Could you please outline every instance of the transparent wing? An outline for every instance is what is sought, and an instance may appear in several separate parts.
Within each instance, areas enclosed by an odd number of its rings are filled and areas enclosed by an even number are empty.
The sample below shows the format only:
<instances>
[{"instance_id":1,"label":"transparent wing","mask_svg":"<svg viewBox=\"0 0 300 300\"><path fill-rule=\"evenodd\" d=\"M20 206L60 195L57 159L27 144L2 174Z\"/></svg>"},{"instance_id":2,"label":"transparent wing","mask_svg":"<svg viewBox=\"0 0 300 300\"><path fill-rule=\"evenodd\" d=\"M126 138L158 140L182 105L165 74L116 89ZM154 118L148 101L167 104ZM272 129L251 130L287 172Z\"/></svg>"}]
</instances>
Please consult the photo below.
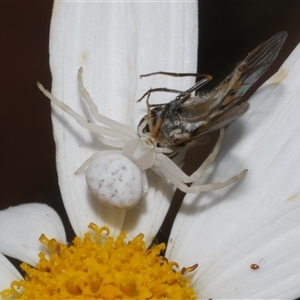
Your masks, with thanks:
<instances>
[{"instance_id":1,"label":"transparent wing","mask_svg":"<svg viewBox=\"0 0 300 300\"><path fill-rule=\"evenodd\" d=\"M232 74L232 78L233 80L235 75L241 75L236 78L232 83L230 79L226 81L231 83L228 92L222 101L220 106L230 106L234 105L261 76L267 71L273 62L276 58L288 34L284 31L280 31L268 40L260 45L248 55L245 59L236 69ZM242 70L236 70L240 68Z\"/></svg>"},{"instance_id":2,"label":"transparent wing","mask_svg":"<svg viewBox=\"0 0 300 300\"><path fill-rule=\"evenodd\" d=\"M204 95L200 95L191 98L181 105L178 114L181 118L180 126L181 134L178 139L173 142L178 146L183 145L189 147L193 145L197 139L209 132L223 128L238 118L247 111L249 107L248 103L237 104L250 87L266 72L276 58L287 36L286 32L283 31L276 34L253 50L235 69L223 82L210 92ZM165 128L162 124L161 128Z\"/></svg>"},{"instance_id":3,"label":"transparent wing","mask_svg":"<svg viewBox=\"0 0 300 300\"><path fill-rule=\"evenodd\" d=\"M196 140L207 133L221 128L226 126L246 112L249 108L249 104L237 104L248 90L268 69L276 58L287 36L287 32L281 31L276 34L253 50L234 70L224 81L208 93L197 94L198 90L203 84L193 86L185 92L183 92L174 100L157 108L151 109L151 113L148 116L149 120L155 129L155 133L145 126L144 131L151 131L151 135L160 143L166 147L190 147L195 144ZM190 97L190 91L196 91L196 96Z\"/></svg>"},{"instance_id":4,"label":"transparent wing","mask_svg":"<svg viewBox=\"0 0 300 300\"><path fill-rule=\"evenodd\" d=\"M276 34L253 50L235 69L232 73L228 76L216 87L208 93L203 93L191 98L180 106L181 111L180 113L181 117L194 121L206 118L211 119L224 113L228 109L237 103L254 83L266 72L276 58L287 36L286 31L281 31Z\"/></svg>"},{"instance_id":5,"label":"transparent wing","mask_svg":"<svg viewBox=\"0 0 300 300\"><path fill-rule=\"evenodd\" d=\"M218 118L217 119L212 121L209 127L206 131L205 133L211 132L222 128L228 125L232 122L237 119L241 116L248 110L250 106L248 102L244 102L242 103L234 106L230 108L226 111Z\"/></svg>"}]
</instances>

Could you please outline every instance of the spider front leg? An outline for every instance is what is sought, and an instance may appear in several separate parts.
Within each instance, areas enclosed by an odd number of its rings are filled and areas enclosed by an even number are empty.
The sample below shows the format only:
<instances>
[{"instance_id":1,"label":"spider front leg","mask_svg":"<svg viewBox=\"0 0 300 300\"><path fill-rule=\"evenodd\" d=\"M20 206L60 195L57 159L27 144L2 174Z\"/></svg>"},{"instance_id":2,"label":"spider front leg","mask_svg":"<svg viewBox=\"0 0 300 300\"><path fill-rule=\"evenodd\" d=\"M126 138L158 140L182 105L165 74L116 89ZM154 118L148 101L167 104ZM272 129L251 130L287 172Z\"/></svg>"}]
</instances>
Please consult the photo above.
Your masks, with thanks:
<instances>
[{"instance_id":1,"label":"spider front leg","mask_svg":"<svg viewBox=\"0 0 300 300\"><path fill-rule=\"evenodd\" d=\"M186 193L198 193L206 191L215 190L223 188L239 180L246 174L247 170L244 170L239 174L221 183L215 183L200 185L191 186L187 186L186 183L190 183L198 180L211 164L214 160L220 148L223 138L225 129L221 128L220 136L212 152L206 159L203 163L193 174L189 176L182 171L173 161L166 156L160 155L155 167L154 170L158 173L172 182L177 188Z\"/></svg>"},{"instance_id":2,"label":"spider front leg","mask_svg":"<svg viewBox=\"0 0 300 300\"><path fill-rule=\"evenodd\" d=\"M221 189L230 185L236 182L241 179L245 175L247 171L246 169L242 171L242 172L235 176L230 178L224 182L205 184L202 185L188 186L184 183L183 178L180 177L180 170L176 164L175 166L179 169L173 168L175 169L168 169L169 165L168 163L168 166L166 166L162 164L158 168L161 174L166 178L172 182L177 188L186 193L197 193L214 190ZM183 177L187 176L185 173Z\"/></svg>"},{"instance_id":3,"label":"spider front leg","mask_svg":"<svg viewBox=\"0 0 300 300\"><path fill-rule=\"evenodd\" d=\"M128 138L128 137L124 132L117 130L125 127L121 123L119 127L113 126L113 128L108 128L110 127L103 126L96 124L90 123L77 113L70 107L58 99L52 94L43 87L41 83L37 83L38 88L42 91L44 95L48 98L60 108L76 120L79 125L95 134L100 141L107 145L120 148L124 145L124 140ZM106 137L115 138L113 139L109 139ZM103 116L105 120L109 119ZM110 120L114 122L116 121Z\"/></svg>"},{"instance_id":4,"label":"spider front leg","mask_svg":"<svg viewBox=\"0 0 300 300\"><path fill-rule=\"evenodd\" d=\"M238 181L243 177L244 177L247 171L245 168L242 172L235 176L230 178L227 180L223 182L206 184L201 185L187 186L179 177L173 176L173 174L169 172L164 170L164 174L177 188L186 193L194 193L194 194L203 192L216 190L221 189L230 185Z\"/></svg>"},{"instance_id":5,"label":"spider front leg","mask_svg":"<svg viewBox=\"0 0 300 300\"><path fill-rule=\"evenodd\" d=\"M190 183L195 181L199 179L206 170L212 163L215 159L218 153L222 143L224 136L225 130L223 127L220 131L220 135L213 149L213 150L201 165L193 174L189 175L188 175L181 170L173 161L166 156L161 156L159 162L159 164L163 166L167 169L169 170L173 170L174 174L176 173L178 175L175 177L181 178L181 180L185 183Z\"/></svg>"},{"instance_id":6,"label":"spider front leg","mask_svg":"<svg viewBox=\"0 0 300 300\"><path fill-rule=\"evenodd\" d=\"M77 79L78 81L79 89L83 98L89 106L92 116L99 122L105 125L122 133L128 137L135 137L136 135L135 131L132 129L126 126L121 123L106 117L103 115L99 114L97 106L90 96L84 85L82 76L83 72L83 70L81 66L78 71Z\"/></svg>"},{"instance_id":7,"label":"spider front leg","mask_svg":"<svg viewBox=\"0 0 300 300\"><path fill-rule=\"evenodd\" d=\"M220 149L221 145L222 144L225 132L225 128L223 128L220 130L220 134L218 139L214 147L212 152L209 155L204 161L201 165L194 173L189 176L188 176L183 172L182 176L180 177L184 177L184 180L182 180L186 183L191 183L199 179L202 175L213 162L215 159Z\"/></svg>"}]
</instances>

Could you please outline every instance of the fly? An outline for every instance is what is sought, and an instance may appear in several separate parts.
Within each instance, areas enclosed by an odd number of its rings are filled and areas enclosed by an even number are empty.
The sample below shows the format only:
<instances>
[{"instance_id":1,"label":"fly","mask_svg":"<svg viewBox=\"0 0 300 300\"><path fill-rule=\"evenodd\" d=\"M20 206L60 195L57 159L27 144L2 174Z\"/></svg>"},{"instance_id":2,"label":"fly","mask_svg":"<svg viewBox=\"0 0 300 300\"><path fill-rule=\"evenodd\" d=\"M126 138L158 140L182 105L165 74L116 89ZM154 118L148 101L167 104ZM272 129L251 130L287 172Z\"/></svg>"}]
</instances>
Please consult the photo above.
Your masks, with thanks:
<instances>
[{"instance_id":1,"label":"fly","mask_svg":"<svg viewBox=\"0 0 300 300\"><path fill-rule=\"evenodd\" d=\"M197 73L178 73L158 72L142 75L142 77L159 74L177 76L193 76L202 77L204 78L184 92L166 88L157 88L148 90L138 101L140 101L147 96L147 115L143 117L138 126L138 131L141 135L148 134L157 141L157 145L161 147L173 150L173 154L181 150L206 141L205 134L223 128L245 113L250 105L246 102L237 104L250 87L266 72L276 58L287 36L286 31L281 31L276 34L253 50L241 63L239 63L232 73L228 76L217 86L209 92L199 91L201 87L211 80L213 76ZM149 104L150 93L159 91L164 92L180 93L177 97L168 103L160 104ZM195 96L190 95L195 91Z\"/></svg>"}]
</instances>

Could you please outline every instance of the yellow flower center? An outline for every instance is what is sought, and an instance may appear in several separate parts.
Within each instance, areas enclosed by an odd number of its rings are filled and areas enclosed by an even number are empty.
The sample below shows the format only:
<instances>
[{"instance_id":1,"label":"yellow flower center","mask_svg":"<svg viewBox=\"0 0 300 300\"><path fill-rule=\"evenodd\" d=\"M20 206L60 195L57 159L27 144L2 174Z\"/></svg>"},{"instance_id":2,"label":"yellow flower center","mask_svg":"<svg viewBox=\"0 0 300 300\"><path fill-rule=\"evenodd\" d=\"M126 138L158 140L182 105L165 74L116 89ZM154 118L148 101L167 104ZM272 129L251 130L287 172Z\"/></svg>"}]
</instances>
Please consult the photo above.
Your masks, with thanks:
<instances>
[{"instance_id":1,"label":"yellow flower center","mask_svg":"<svg viewBox=\"0 0 300 300\"><path fill-rule=\"evenodd\" d=\"M170 262L159 254L166 248L164 244L156 245L148 251L143 240L143 234L139 234L131 241L125 243L126 234L122 232L116 239L109 237L109 230L106 226L100 228L92 223L88 226L93 231L85 234L84 238L75 237L71 246L61 244L54 239L49 240L44 234L38 240L48 248L50 255L40 252L39 257L39 263L34 268L22 262L21 267L25 273L25 280L13 281L9 289L3 290L0 294L1 298L38 299L46 299L50 298L61 299L161 299L196 299L196 295L190 285L189 280L185 278L185 274L194 270L198 265L188 268L184 268L180 271L175 270L178 266L175 262Z\"/></svg>"}]
</instances>

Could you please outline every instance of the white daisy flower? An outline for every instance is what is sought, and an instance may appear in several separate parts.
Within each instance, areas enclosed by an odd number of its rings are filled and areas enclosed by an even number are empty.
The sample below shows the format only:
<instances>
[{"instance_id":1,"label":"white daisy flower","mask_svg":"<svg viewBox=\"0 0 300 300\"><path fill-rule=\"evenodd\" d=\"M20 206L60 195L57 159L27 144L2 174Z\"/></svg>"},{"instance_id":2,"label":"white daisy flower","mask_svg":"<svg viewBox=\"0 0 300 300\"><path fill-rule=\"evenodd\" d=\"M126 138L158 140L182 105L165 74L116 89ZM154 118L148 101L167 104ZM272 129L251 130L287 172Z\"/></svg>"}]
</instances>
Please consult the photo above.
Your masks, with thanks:
<instances>
[{"instance_id":1,"label":"white daisy flower","mask_svg":"<svg viewBox=\"0 0 300 300\"><path fill-rule=\"evenodd\" d=\"M250 100L250 111L228 128L222 149L207 175L212 182L217 182L236 174L244 168L250 168L247 176L237 184L218 191L197 195L187 195L173 226L166 256L170 261L177 261L181 267L198 265L191 282L198 299L238 299L292 299L299 296L300 264L298 257L299 247L300 222L298 217L300 196L299 155L300 144L297 138L300 118L298 118L300 89L300 47L298 46L276 75L261 87ZM50 50L53 79L53 94L83 116L89 116L79 97L76 73L80 66L84 67L84 83L103 114L132 128L136 128L139 121L145 114L145 104L136 104L135 100L150 87L165 86L183 90L192 85L193 79L177 80L166 77L156 77L139 80L138 74L162 70L181 72L196 72L197 40L197 2L134 3L76 2L57 2L54 7L51 28ZM148 196L132 209L125 212L100 204L88 194L86 184L82 174L74 175L74 171L90 156L101 147L86 130L59 109L53 107L54 134L57 146L57 162L60 185L65 206L75 233L82 239L91 221L100 226L109 225L113 236L118 236L121 230L125 230L130 238L144 232L147 245L156 233L168 209L174 190L170 184L153 174L148 177L150 188ZM57 243L67 243L61 220L50 207L40 204L27 204L0 211L0 253L14 257L33 266L39 262L38 253L50 251L53 255L63 254L64 248ZM4 257L0 255L0 290L8 288L13 280L19 281L22 277ZM75 295L81 287L79 283L68 287ZM139 294L146 298L151 298L140 286ZM105 295L112 297L109 287ZM96 237L98 227L92 227Z\"/></svg>"}]
</instances>

